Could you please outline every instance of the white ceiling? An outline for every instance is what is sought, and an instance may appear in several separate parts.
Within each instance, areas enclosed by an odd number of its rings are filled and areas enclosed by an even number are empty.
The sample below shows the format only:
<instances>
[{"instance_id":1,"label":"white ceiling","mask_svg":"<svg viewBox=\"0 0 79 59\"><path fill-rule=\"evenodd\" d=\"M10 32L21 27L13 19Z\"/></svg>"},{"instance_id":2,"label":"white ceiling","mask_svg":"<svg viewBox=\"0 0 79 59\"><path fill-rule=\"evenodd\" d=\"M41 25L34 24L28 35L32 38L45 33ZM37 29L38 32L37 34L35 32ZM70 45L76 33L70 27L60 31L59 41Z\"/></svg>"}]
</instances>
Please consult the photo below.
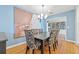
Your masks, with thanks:
<instances>
[{"instance_id":1,"label":"white ceiling","mask_svg":"<svg viewBox=\"0 0 79 59\"><path fill-rule=\"evenodd\" d=\"M43 5L18 5L14 7L20 8L28 12L30 12L36 14L41 14L43 12L45 14L50 14L48 15L53 14L60 13L61 12L65 12L71 10L75 8L75 6L71 5L44 5L43 9L42 6Z\"/></svg>"}]
</instances>

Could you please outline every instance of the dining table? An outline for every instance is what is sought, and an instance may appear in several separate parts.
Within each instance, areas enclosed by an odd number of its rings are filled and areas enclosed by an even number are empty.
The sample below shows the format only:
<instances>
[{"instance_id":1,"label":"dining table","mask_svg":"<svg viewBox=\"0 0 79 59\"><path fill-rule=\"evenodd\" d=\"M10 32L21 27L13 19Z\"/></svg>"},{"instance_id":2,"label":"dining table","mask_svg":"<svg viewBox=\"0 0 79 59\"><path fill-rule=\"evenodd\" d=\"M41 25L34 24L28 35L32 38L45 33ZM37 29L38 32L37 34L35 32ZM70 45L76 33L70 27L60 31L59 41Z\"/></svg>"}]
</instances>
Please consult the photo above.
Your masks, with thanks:
<instances>
[{"instance_id":1,"label":"dining table","mask_svg":"<svg viewBox=\"0 0 79 59\"><path fill-rule=\"evenodd\" d=\"M35 40L36 40L40 41L41 45L41 54L44 54L44 44L46 40L49 41L50 35L50 33L48 32L42 32L42 33L34 35Z\"/></svg>"}]
</instances>

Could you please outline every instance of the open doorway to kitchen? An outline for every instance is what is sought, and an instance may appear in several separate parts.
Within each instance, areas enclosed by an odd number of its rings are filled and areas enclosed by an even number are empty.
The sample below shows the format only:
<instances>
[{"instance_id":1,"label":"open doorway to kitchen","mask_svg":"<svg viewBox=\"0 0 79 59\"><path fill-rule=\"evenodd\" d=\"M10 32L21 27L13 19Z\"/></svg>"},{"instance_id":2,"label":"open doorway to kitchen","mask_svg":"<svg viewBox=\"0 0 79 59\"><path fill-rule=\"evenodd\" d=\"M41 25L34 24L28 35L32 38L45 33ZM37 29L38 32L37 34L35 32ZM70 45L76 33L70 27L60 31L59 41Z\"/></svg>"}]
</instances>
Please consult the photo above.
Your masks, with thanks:
<instances>
[{"instance_id":1,"label":"open doorway to kitchen","mask_svg":"<svg viewBox=\"0 0 79 59\"><path fill-rule=\"evenodd\" d=\"M56 17L51 19L47 19L47 31L50 32L50 30L55 29L60 29L58 36L58 40L59 42L63 40L66 40L67 38L67 17L65 16L63 17Z\"/></svg>"}]
</instances>

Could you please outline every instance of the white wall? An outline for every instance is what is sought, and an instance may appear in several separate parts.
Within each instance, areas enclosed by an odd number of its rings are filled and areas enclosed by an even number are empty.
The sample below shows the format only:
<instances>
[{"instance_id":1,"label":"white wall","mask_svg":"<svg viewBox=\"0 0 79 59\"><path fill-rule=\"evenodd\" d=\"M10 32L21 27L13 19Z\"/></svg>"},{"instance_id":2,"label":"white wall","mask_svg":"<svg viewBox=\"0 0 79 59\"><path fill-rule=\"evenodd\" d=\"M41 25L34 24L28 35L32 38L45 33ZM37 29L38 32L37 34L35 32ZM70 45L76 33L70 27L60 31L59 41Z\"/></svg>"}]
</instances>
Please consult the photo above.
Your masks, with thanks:
<instances>
[{"instance_id":1,"label":"white wall","mask_svg":"<svg viewBox=\"0 0 79 59\"><path fill-rule=\"evenodd\" d=\"M76 43L78 43L79 45L79 6L77 6L76 9L76 17L75 24L75 28L76 34L75 32L76 36Z\"/></svg>"}]
</instances>

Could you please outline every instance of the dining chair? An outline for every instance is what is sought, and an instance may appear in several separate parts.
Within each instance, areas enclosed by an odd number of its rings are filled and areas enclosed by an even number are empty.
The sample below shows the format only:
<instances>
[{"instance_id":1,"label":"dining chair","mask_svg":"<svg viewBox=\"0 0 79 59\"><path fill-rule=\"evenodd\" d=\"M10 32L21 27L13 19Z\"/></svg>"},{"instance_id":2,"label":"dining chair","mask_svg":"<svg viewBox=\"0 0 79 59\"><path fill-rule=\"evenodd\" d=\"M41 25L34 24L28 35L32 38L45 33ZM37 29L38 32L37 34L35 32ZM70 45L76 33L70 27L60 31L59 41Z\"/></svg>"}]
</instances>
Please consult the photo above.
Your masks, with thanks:
<instances>
[{"instance_id":1,"label":"dining chair","mask_svg":"<svg viewBox=\"0 0 79 59\"><path fill-rule=\"evenodd\" d=\"M51 30L49 42L49 53L51 53L50 50L51 47L55 52L55 48L56 49L58 45L58 41L57 37L59 32L59 29L53 29L55 30Z\"/></svg>"},{"instance_id":2,"label":"dining chair","mask_svg":"<svg viewBox=\"0 0 79 59\"><path fill-rule=\"evenodd\" d=\"M35 35L43 33L43 30L42 29L31 29L34 36ZM39 40L35 40L36 43L41 44ZM41 49L40 46L39 49Z\"/></svg>"},{"instance_id":3,"label":"dining chair","mask_svg":"<svg viewBox=\"0 0 79 59\"><path fill-rule=\"evenodd\" d=\"M28 49L31 49L33 54L34 54L34 50L37 49L38 49L38 48L41 44L40 45L37 41L36 43L35 41L32 30L25 30L26 43L27 45L26 52L27 54Z\"/></svg>"}]
</instances>

